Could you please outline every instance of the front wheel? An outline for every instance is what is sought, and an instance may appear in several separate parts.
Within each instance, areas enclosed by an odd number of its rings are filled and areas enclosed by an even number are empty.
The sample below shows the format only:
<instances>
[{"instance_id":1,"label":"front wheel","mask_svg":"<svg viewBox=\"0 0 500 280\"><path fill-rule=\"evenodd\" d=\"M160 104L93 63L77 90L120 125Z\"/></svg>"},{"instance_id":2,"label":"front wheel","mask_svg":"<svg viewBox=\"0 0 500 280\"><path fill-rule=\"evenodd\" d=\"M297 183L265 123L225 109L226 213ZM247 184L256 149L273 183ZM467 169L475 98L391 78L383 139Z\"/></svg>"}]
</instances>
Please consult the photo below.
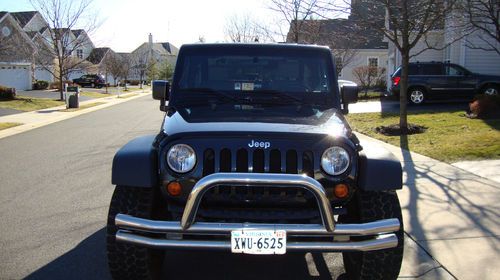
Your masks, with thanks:
<instances>
[{"instance_id":1,"label":"front wheel","mask_svg":"<svg viewBox=\"0 0 500 280\"><path fill-rule=\"evenodd\" d=\"M414 89L409 89L408 98L409 103L413 105L419 105L425 102L425 91L421 88L412 88Z\"/></svg>"},{"instance_id":2,"label":"front wheel","mask_svg":"<svg viewBox=\"0 0 500 280\"><path fill-rule=\"evenodd\" d=\"M488 86L484 87L482 92L483 94L492 96L500 94L499 93L499 88L497 86L493 85L486 85Z\"/></svg>"},{"instance_id":3,"label":"front wheel","mask_svg":"<svg viewBox=\"0 0 500 280\"><path fill-rule=\"evenodd\" d=\"M143 247L117 242L115 237L117 230L115 223L115 217L118 213L127 214L137 217L149 219L153 218L155 206L155 189L151 188L146 188L122 186L116 186L110 205L107 224L107 252L109 269L113 279L157 279L160 275L163 258L163 252Z\"/></svg>"},{"instance_id":4,"label":"front wheel","mask_svg":"<svg viewBox=\"0 0 500 280\"><path fill-rule=\"evenodd\" d=\"M365 223L382 219L397 218L401 225L400 230L395 233L398 239L398 245L394 248L375 251L363 252L343 252L344 265L348 279L355 280L367 279L380 280L388 280L397 279L402 264L404 243L404 234L401 210L398 198L396 192L364 192L359 190L348 207L348 214L340 217L342 222L360 222Z\"/></svg>"}]
</instances>

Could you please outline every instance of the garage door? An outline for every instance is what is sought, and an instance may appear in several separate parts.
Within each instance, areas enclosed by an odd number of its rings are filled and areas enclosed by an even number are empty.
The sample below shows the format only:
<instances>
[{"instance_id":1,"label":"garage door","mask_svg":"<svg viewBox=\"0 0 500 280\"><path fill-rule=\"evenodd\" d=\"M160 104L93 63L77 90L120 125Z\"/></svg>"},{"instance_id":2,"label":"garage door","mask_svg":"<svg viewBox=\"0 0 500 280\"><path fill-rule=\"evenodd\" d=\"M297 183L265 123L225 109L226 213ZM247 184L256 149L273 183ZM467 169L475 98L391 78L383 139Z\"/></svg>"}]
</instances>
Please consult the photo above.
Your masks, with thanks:
<instances>
[{"instance_id":1,"label":"garage door","mask_svg":"<svg viewBox=\"0 0 500 280\"><path fill-rule=\"evenodd\" d=\"M0 65L0 85L16 88L16 90L26 90L31 89L31 83L30 68L27 64L26 66Z\"/></svg>"}]
</instances>

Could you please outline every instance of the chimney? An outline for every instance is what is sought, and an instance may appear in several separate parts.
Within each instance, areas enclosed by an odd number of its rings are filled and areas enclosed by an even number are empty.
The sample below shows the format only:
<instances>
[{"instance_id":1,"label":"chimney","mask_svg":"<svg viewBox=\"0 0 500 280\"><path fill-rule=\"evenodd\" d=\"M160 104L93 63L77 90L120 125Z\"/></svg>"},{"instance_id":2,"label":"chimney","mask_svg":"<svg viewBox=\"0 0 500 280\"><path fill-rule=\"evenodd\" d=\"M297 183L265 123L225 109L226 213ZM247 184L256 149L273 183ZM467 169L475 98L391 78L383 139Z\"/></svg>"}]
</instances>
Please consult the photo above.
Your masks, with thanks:
<instances>
[{"instance_id":1,"label":"chimney","mask_svg":"<svg viewBox=\"0 0 500 280\"><path fill-rule=\"evenodd\" d=\"M151 33L149 33L148 38L149 45L152 45L153 41L153 38Z\"/></svg>"}]
</instances>

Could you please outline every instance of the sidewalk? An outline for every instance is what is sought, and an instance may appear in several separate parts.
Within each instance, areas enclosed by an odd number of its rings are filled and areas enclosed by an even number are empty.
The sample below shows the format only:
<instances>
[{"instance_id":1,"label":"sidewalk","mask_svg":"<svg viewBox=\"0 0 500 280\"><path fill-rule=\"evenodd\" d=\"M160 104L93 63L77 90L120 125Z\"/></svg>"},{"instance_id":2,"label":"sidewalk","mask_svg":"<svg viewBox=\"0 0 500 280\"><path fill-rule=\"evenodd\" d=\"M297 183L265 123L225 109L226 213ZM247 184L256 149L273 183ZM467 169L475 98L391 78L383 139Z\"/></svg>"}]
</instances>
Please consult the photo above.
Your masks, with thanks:
<instances>
[{"instance_id":1,"label":"sidewalk","mask_svg":"<svg viewBox=\"0 0 500 280\"><path fill-rule=\"evenodd\" d=\"M120 95L124 98L119 98L115 95L107 97L80 102L80 107L95 103L100 103L95 106L74 111L61 111L66 109L66 105L34 111L4 116L0 116L0 123L8 122L13 123L23 123L21 125L6 129L0 131L0 139L6 137L30 130L56 122L71 118L80 115L118 104L144 96L151 95L151 90L140 92L137 91Z\"/></svg>"},{"instance_id":2,"label":"sidewalk","mask_svg":"<svg viewBox=\"0 0 500 280\"><path fill-rule=\"evenodd\" d=\"M404 263L400 278L411 278L416 276L415 266L432 266L436 264L420 258L428 253L437 263L429 272L433 273L440 272L431 276L426 273L417 279L497 279L500 272L500 243L499 239L500 229L500 183L481 177L457 167L399 148L357 133L365 149L374 149L383 146L389 150L402 162L404 173L403 181L405 186L398 193L403 211L404 225L407 236L405 243L419 246L415 247L406 246Z\"/></svg>"}]
</instances>

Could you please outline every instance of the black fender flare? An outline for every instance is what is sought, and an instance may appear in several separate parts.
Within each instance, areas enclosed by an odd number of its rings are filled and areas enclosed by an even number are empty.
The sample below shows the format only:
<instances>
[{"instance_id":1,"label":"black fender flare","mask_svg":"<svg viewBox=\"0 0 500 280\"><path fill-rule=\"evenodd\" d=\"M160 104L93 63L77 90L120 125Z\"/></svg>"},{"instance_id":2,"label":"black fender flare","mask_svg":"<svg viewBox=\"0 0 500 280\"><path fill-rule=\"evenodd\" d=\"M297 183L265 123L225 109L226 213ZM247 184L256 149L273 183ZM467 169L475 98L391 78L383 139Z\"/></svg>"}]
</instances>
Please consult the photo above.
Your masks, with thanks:
<instances>
[{"instance_id":1,"label":"black fender flare","mask_svg":"<svg viewBox=\"0 0 500 280\"><path fill-rule=\"evenodd\" d=\"M402 187L402 167L400 162L393 154L383 147L379 145L371 145L365 147L359 154L359 159L358 164L359 168L358 179L358 187L365 191L383 191L401 189Z\"/></svg>"},{"instance_id":2,"label":"black fender flare","mask_svg":"<svg viewBox=\"0 0 500 280\"><path fill-rule=\"evenodd\" d=\"M141 187L153 187L158 185L158 152L154 145L155 139L155 135L148 135L135 138L122 147L114 156L112 167L112 184L119 185Z\"/></svg>"}]
</instances>

